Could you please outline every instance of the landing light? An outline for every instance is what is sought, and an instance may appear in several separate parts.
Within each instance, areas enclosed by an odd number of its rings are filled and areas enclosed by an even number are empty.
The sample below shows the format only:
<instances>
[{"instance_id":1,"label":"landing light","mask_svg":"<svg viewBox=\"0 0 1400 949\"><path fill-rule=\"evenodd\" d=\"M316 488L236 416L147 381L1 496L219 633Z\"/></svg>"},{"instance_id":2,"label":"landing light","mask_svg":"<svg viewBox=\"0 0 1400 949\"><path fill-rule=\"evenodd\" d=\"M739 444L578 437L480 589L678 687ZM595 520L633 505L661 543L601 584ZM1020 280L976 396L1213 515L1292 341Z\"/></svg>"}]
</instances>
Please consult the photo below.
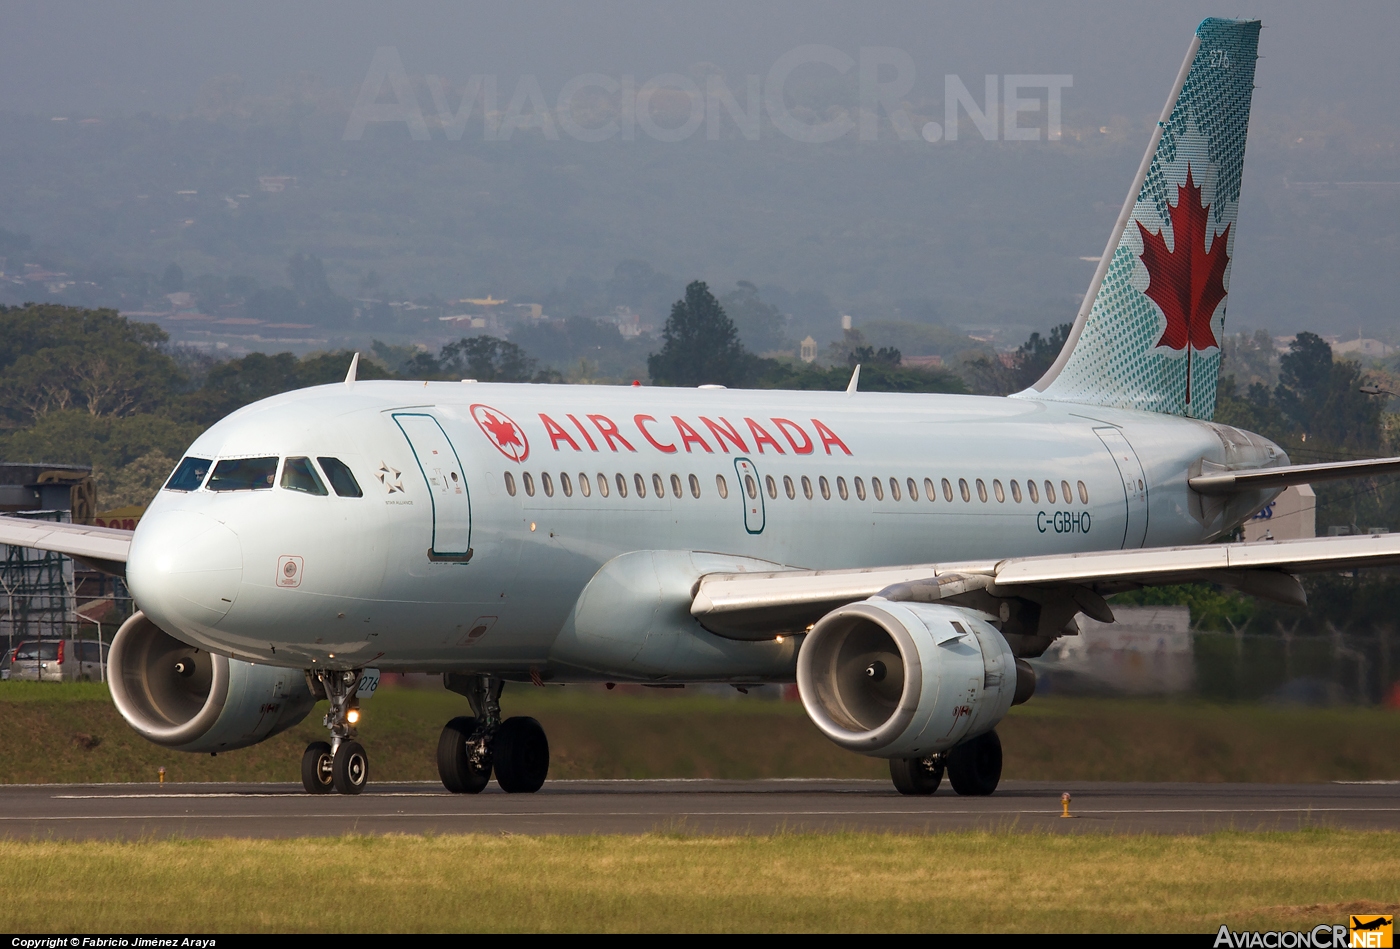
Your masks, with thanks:
<instances>
[{"instance_id":1,"label":"landing light","mask_svg":"<svg viewBox=\"0 0 1400 949\"><path fill-rule=\"evenodd\" d=\"M784 636L779 635L775 637L775 642L780 643L784 642Z\"/></svg>"},{"instance_id":2,"label":"landing light","mask_svg":"<svg viewBox=\"0 0 1400 949\"><path fill-rule=\"evenodd\" d=\"M346 715L347 722L352 725L356 724L360 718L360 713L358 709L350 709Z\"/></svg>"}]
</instances>

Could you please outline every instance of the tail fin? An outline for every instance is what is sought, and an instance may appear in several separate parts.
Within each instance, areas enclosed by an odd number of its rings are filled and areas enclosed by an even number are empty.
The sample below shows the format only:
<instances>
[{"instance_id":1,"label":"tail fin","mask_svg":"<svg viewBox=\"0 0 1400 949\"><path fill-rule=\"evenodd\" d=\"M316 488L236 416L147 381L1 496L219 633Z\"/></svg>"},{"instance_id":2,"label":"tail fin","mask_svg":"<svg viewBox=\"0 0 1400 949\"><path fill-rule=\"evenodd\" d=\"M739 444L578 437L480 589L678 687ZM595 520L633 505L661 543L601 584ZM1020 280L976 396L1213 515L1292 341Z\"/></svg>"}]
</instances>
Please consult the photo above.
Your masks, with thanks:
<instances>
[{"instance_id":1,"label":"tail fin","mask_svg":"<svg viewBox=\"0 0 1400 949\"><path fill-rule=\"evenodd\" d=\"M1220 353L1260 23L1210 18L1200 24L1066 343L1053 367L1021 397L1132 408L1210 419L1215 409Z\"/></svg>"}]
</instances>

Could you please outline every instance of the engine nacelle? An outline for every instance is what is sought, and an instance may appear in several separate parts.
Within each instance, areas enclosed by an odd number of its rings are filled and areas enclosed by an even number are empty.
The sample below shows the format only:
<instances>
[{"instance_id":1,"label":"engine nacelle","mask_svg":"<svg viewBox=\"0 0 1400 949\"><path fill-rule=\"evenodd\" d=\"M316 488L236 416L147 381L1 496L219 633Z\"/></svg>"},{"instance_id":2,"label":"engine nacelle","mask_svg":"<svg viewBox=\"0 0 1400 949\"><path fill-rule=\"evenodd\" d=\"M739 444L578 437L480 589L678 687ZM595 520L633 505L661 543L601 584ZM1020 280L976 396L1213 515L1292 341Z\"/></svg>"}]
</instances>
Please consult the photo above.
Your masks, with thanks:
<instances>
[{"instance_id":1,"label":"engine nacelle","mask_svg":"<svg viewBox=\"0 0 1400 949\"><path fill-rule=\"evenodd\" d=\"M1004 637L976 611L944 604L906 603L875 597L829 612L812 628L801 648L796 668L800 697L809 716L825 735L848 750L886 758L917 758L941 752L993 728L1016 702L1028 699L1035 685L1030 666L1016 661Z\"/></svg>"},{"instance_id":2,"label":"engine nacelle","mask_svg":"<svg viewBox=\"0 0 1400 949\"><path fill-rule=\"evenodd\" d=\"M112 641L108 662L110 692L121 716L138 732L151 741L175 750L198 753L227 751L252 745L298 724L316 704L301 670L258 665L209 653L173 638L138 611L123 624Z\"/></svg>"}]
</instances>

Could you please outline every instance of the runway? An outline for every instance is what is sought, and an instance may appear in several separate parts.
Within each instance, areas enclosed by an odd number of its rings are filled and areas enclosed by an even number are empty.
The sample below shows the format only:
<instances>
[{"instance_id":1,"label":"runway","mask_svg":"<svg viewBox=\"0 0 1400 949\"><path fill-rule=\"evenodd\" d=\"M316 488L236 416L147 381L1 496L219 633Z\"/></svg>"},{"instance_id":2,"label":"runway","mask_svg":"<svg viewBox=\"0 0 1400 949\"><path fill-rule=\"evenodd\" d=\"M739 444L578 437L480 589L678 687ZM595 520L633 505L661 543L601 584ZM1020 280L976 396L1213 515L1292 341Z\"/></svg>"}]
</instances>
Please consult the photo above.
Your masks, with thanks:
<instances>
[{"instance_id":1,"label":"runway","mask_svg":"<svg viewBox=\"0 0 1400 949\"><path fill-rule=\"evenodd\" d=\"M850 830L925 833L970 829L1066 832L1199 834L1220 830L1292 830L1317 826L1400 830L1400 783L1286 785L1005 782L991 798L960 797L945 787L929 798L899 796L886 781L798 780L748 781L694 780L602 781L554 781L534 795L507 795L492 784L480 795L451 795L435 783L374 783L361 796L309 795L295 784L183 784L31 785L0 787L0 838L122 839L158 837L285 837L354 834L640 834L654 832L753 834ZM1071 819L1062 819L1060 795L1071 793Z\"/></svg>"}]
</instances>

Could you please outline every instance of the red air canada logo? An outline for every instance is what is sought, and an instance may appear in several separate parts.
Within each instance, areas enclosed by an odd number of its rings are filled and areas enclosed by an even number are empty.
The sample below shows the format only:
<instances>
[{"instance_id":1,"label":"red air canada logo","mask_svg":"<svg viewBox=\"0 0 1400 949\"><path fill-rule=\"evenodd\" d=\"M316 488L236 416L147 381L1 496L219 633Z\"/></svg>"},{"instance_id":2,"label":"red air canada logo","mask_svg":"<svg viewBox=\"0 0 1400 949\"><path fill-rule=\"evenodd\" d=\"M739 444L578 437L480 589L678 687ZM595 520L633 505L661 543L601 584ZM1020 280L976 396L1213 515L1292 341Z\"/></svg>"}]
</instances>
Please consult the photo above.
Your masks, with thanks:
<instances>
[{"instance_id":1,"label":"red air canada logo","mask_svg":"<svg viewBox=\"0 0 1400 949\"><path fill-rule=\"evenodd\" d=\"M1219 346L1211 324L1216 309L1227 294L1223 279L1229 259L1226 253L1230 224L1210 241L1209 206L1202 203L1202 189L1194 184L1189 163L1185 184L1177 187L1177 204L1169 207L1174 247L1168 250L1162 231L1152 235L1138 222L1143 245L1141 259L1149 274L1149 285L1144 293L1159 306L1167 320L1165 329L1156 346L1185 351L1187 361L1186 404L1191 404L1191 350L1205 351Z\"/></svg>"},{"instance_id":2,"label":"red air canada logo","mask_svg":"<svg viewBox=\"0 0 1400 949\"><path fill-rule=\"evenodd\" d=\"M482 404L474 404L469 407L472 416L486 436L502 454L514 461L521 462L525 461L529 454L528 440L522 428L506 415L498 410Z\"/></svg>"}]
</instances>

